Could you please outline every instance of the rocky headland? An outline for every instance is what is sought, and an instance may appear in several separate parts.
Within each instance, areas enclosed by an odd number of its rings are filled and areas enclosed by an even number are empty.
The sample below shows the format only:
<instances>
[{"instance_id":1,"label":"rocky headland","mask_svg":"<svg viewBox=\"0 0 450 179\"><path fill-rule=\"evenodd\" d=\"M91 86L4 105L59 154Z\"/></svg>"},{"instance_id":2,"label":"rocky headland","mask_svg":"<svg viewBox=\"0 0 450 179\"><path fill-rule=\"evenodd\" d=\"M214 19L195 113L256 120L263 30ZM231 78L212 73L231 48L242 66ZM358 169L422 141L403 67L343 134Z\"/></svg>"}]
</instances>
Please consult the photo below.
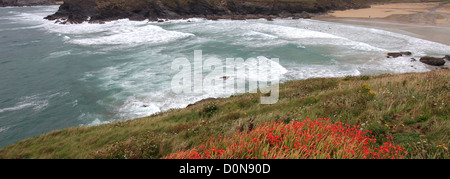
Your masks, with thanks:
<instances>
[{"instance_id":1,"label":"rocky headland","mask_svg":"<svg viewBox=\"0 0 450 179\"><path fill-rule=\"evenodd\" d=\"M55 5L64 3L61 1L63 0L0 0L0 6L4 7L5 6L27 6L44 5Z\"/></svg>"},{"instance_id":2,"label":"rocky headland","mask_svg":"<svg viewBox=\"0 0 450 179\"><path fill-rule=\"evenodd\" d=\"M179 19L197 17L212 19L245 19L266 18L270 20L277 17L309 18L316 13L323 13L332 10L338 10L368 7L370 0L194 0L113 0L65 0L56 13L45 18L53 21L58 19L63 23L80 23L85 21L94 22L101 22L126 18L133 20L144 20L148 19L154 21L164 19Z\"/></svg>"}]
</instances>

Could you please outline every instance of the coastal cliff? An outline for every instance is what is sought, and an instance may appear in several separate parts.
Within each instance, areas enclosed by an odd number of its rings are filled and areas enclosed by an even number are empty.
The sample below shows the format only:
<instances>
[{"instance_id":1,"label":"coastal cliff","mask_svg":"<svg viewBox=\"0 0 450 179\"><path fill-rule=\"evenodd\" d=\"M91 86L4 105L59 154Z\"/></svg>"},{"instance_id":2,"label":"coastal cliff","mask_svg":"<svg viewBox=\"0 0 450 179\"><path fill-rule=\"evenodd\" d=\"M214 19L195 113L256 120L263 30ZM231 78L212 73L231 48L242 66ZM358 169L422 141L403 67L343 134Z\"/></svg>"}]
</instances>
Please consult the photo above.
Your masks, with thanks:
<instances>
[{"instance_id":1,"label":"coastal cliff","mask_svg":"<svg viewBox=\"0 0 450 179\"><path fill-rule=\"evenodd\" d=\"M59 0L0 0L0 6L25 6L42 5L55 5L63 2Z\"/></svg>"},{"instance_id":2,"label":"coastal cliff","mask_svg":"<svg viewBox=\"0 0 450 179\"><path fill-rule=\"evenodd\" d=\"M301 122L307 117L314 119L321 117L331 117L331 120L360 128L354 131L373 131L372 135L377 138L375 146L390 142L407 147L406 159L446 159L450 158L447 146L450 135L448 116L450 109L447 105L450 82L450 70L435 70L428 72L390 75L386 74L375 76L360 76L337 78L320 78L289 82L280 84L280 98L278 103L274 105L266 105L260 104L261 94L248 93L227 98L206 100L192 105L187 108L173 110L138 119L116 122L92 127L84 126L59 130L24 140L0 149L0 159L46 158L50 159L61 158L78 159L89 158L112 159L159 159L173 152L189 150L201 144L212 136L219 140L219 135L225 138L239 135L239 130L246 134L251 131L250 126L260 126L267 122L277 122L288 123ZM335 150L343 151L344 147L340 147ZM243 142L249 138L242 138ZM320 158L325 159L325 154ZM390 140L387 136L393 136Z\"/></svg>"},{"instance_id":3,"label":"coastal cliff","mask_svg":"<svg viewBox=\"0 0 450 179\"><path fill-rule=\"evenodd\" d=\"M326 12L329 10L336 10L367 7L371 0L194 0L98 0L66 0L56 13L45 18L50 20L63 19L65 22L78 23L86 21L94 22L98 22L128 18L132 20L138 20L177 19L195 17L201 17L211 19L240 19L284 17L305 18L311 17L310 13L317 13Z\"/></svg>"}]
</instances>

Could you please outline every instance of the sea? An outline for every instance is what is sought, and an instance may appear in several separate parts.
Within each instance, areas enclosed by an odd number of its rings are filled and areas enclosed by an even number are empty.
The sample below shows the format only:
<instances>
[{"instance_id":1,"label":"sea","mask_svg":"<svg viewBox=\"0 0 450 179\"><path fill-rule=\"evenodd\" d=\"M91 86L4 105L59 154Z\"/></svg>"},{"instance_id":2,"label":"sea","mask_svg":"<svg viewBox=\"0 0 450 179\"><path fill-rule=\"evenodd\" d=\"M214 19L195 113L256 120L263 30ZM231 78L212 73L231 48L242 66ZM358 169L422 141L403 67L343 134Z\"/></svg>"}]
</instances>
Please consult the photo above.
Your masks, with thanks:
<instances>
[{"instance_id":1,"label":"sea","mask_svg":"<svg viewBox=\"0 0 450 179\"><path fill-rule=\"evenodd\" d=\"M280 74L280 82L313 78L405 73L412 72L425 72L431 69L418 61L410 61L426 55L443 56L450 52L450 46L425 40L406 34L360 26L306 19L276 19L269 21L265 19L243 20L209 20L198 18L165 21L161 23L148 21L134 21L123 19L104 23L60 24L43 18L58 11L58 6L35 6L31 7L0 7L0 148L21 140L53 131L70 127L99 125L117 121L130 120L177 108L183 108L200 100L213 97L226 97L233 94L216 93L212 90L204 89L203 93L175 94L171 88L171 80L180 72L171 67L175 59L183 58L193 61L195 50L201 50L204 59L213 58L224 60L228 58L237 58L278 59L276 69ZM386 52L410 51L414 55L406 57L386 58Z\"/></svg>"}]
</instances>

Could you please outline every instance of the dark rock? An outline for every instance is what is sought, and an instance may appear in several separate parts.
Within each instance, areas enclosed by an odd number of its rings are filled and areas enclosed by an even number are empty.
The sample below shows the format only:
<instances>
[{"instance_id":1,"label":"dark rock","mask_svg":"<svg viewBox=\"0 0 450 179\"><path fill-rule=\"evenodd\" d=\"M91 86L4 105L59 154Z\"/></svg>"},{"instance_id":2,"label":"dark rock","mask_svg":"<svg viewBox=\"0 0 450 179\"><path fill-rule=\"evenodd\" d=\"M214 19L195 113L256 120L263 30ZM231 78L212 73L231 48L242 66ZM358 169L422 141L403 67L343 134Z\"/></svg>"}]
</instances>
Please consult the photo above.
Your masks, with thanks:
<instances>
[{"instance_id":1,"label":"dark rock","mask_svg":"<svg viewBox=\"0 0 450 179\"><path fill-rule=\"evenodd\" d=\"M279 13L279 17L284 18L292 17L293 15L289 12L285 11L281 11L283 12Z\"/></svg>"},{"instance_id":2,"label":"dark rock","mask_svg":"<svg viewBox=\"0 0 450 179\"><path fill-rule=\"evenodd\" d=\"M410 62L413 62L418 61L414 58L409 59L412 61Z\"/></svg>"},{"instance_id":3,"label":"dark rock","mask_svg":"<svg viewBox=\"0 0 450 179\"><path fill-rule=\"evenodd\" d=\"M261 18L261 16L252 14L248 14L250 15L245 15L245 18L248 19L257 19Z\"/></svg>"},{"instance_id":4,"label":"dark rock","mask_svg":"<svg viewBox=\"0 0 450 179\"><path fill-rule=\"evenodd\" d=\"M329 10L339 10L361 8L367 7L368 3L361 1L333 1L329 0L319 1L313 5L299 1L260 1L226 0L197 0L193 1L181 0L122 0L118 1L114 0L65 0L56 13L47 17L46 19L55 20L63 17L67 18L69 23L79 23L85 21L97 22L98 21L108 21L127 18L134 20L156 19L154 18L162 19L166 18L171 19L177 19L199 17L214 20L225 18L238 20L258 18L266 18L269 20L280 17L311 18L314 13L323 13Z\"/></svg>"},{"instance_id":5,"label":"dark rock","mask_svg":"<svg viewBox=\"0 0 450 179\"><path fill-rule=\"evenodd\" d=\"M445 62L443 58L439 58L426 56L420 59L420 62L430 65L435 66L442 66L446 63Z\"/></svg>"},{"instance_id":6,"label":"dark rock","mask_svg":"<svg viewBox=\"0 0 450 179\"><path fill-rule=\"evenodd\" d=\"M395 58L405 55L405 56L409 56L413 54L412 53L407 51L405 52L399 52L389 53L387 54L387 58Z\"/></svg>"},{"instance_id":7,"label":"dark rock","mask_svg":"<svg viewBox=\"0 0 450 179\"><path fill-rule=\"evenodd\" d=\"M71 22L69 23L80 23L88 20L90 18L88 17L96 16L98 12L97 13L96 7L97 5L95 0L66 0L59 8L59 9L55 14L45 17L45 19L52 20L60 19L63 18L68 20L63 23ZM102 20L100 21L109 20L106 18L96 18L92 19L91 17L91 21Z\"/></svg>"},{"instance_id":8,"label":"dark rock","mask_svg":"<svg viewBox=\"0 0 450 179\"><path fill-rule=\"evenodd\" d=\"M153 18L149 18L148 21L151 22L157 22L159 19L155 17Z\"/></svg>"},{"instance_id":9,"label":"dark rock","mask_svg":"<svg viewBox=\"0 0 450 179\"><path fill-rule=\"evenodd\" d=\"M313 17L313 15L307 12L303 11L301 14L300 13L298 17L305 19L309 19Z\"/></svg>"},{"instance_id":10,"label":"dark rock","mask_svg":"<svg viewBox=\"0 0 450 179\"><path fill-rule=\"evenodd\" d=\"M450 55L446 55L444 58L444 60L450 61Z\"/></svg>"},{"instance_id":11,"label":"dark rock","mask_svg":"<svg viewBox=\"0 0 450 179\"><path fill-rule=\"evenodd\" d=\"M413 54L411 52L407 51L405 52L399 52L403 55L410 56Z\"/></svg>"},{"instance_id":12,"label":"dark rock","mask_svg":"<svg viewBox=\"0 0 450 179\"><path fill-rule=\"evenodd\" d=\"M161 20L156 21L159 23L165 22L165 21L161 19Z\"/></svg>"},{"instance_id":13,"label":"dark rock","mask_svg":"<svg viewBox=\"0 0 450 179\"><path fill-rule=\"evenodd\" d=\"M235 20L245 20L246 19L245 16L237 15L239 16L231 16L230 19Z\"/></svg>"},{"instance_id":14,"label":"dark rock","mask_svg":"<svg viewBox=\"0 0 450 179\"><path fill-rule=\"evenodd\" d=\"M60 0L0 0L0 6L28 6L45 5L54 5L58 4Z\"/></svg>"},{"instance_id":15,"label":"dark rock","mask_svg":"<svg viewBox=\"0 0 450 179\"><path fill-rule=\"evenodd\" d=\"M387 58L396 58L402 56L402 54L400 53L388 53L387 56Z\"/></svg>"}]
</instances>

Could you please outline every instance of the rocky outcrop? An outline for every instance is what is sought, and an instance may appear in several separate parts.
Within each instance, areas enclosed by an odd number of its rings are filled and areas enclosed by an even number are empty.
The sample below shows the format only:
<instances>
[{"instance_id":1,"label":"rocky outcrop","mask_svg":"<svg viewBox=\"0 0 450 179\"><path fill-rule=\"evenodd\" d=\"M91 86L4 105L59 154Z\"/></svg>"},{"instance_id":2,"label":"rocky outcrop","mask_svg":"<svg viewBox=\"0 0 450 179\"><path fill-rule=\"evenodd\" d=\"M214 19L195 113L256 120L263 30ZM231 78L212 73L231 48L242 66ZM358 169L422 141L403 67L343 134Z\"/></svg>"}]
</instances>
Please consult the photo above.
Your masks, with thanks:
<instances>
[{"instance_id":1,"label":"rocky outcrop","mask_svg":"<svg viewBox=\"0 0 450 179\"><path fill-rule=\"evenodd\" d=\"M440 58L425 56L420 59L420 62L430 65L435 66L441 66L445 65L446 62L445 62L444 58Z\"/></svg>"},{"instance_id":2,"label":"rocky outcrop","mask_svg":"<svg viewBox=\"0 0 450 179\"><path fill-rule=\"evenodd\" d=\"M56 2L60 0L0 0L0 6L26 6L43 5L54 5L58 3Z\"/></svg>"},{"instance_id":3,"label":"rocky outcrop","mask_svg":"<svg viewBox=\"0 0 450 179\"><path fill-rule=\"evenodd\" d=\"M446 55L444 58L444 60L450 61L450 55Z\"/></svg>"},{"instance_id":4,"label":"rocky outcrop","mask_svg":"<svg viewBox=\"0 0 450 179\"><path fill-rule=\"evenodd\" d=\"M175 19L195 17L202 17L210 19L219 19L224 18L229 19L270 18L282 17L305 18L310 18L312 13L319 13L333 10L368 7L367 2L359 0L312 0L307 3L287 0L186 0L65 0L58 12L47 17L48 20L62 19L75 23L86 21L95 22L106 21L127 18L134 20L143 20L148 19L152 20L163 19Z\"/></svg>"},{"instance_id":5,"label":"rocky outcrop","mask_svg":"<svg viewBox=\"0 0 450 179\"><path fill-rule=\"evenodd\" d=\"M387 58L396 58L404 55L407 56L411 56L412 54L413 53L406 51L408 52L401 52L389 53L387 54Z\"/></svg>"},{"instance_id":6,"label":"rocky outcrop","mask_svg":"<svg viewBox=\"0 0 450 179\"><path fill-rule=\"evenodd\" d=\"M66 0L60 7L58 11L54 14L47 17L45 18L50 20L61 19L64 23L68 20L74 23L80 23L87 20L89 17L97 15L96 14L96 8L97 4L96 4L95 0L70 0L68 1Z\"/></svg>"}]
</instances>

